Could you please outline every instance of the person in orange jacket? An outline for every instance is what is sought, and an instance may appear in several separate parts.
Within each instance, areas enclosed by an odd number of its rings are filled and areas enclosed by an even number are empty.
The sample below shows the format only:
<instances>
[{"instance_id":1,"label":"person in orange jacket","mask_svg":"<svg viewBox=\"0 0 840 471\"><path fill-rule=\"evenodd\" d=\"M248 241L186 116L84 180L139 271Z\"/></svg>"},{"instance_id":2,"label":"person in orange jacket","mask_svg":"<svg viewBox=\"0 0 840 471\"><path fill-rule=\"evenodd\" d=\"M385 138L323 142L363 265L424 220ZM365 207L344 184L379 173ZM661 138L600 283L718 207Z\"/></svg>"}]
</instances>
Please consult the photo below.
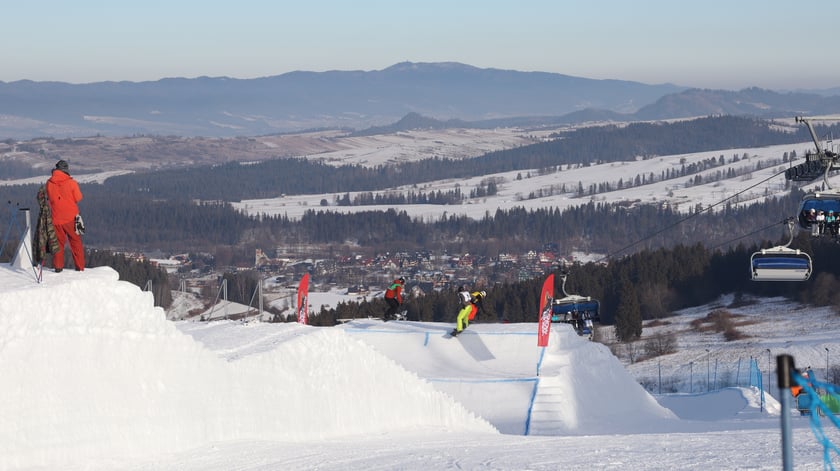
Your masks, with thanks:
<instances>
[{"instance_id":1,"label":"person in orange jacket","mask_svg":"<svg viewBox=\"0 0 840 471\"><path fill-rule=\"evenodd\" d=\"M803 392L804 388L798 384L794 384L791 388L792 397L796 398ZM810 380L810 365L802 374L803 378L805 378L808 385L814 387Z\"/></svg>"},{"instance_id":2,"label":"person in orange jacket","mask_svg":"<svg viewBox=\"0 0 840 471\"><path fill-rule=\"evenodd\" d=\"M405 283L405 278L401 276L393 282L385 292L385 300L388 305L388 308L383 316L383 320L386 321L395 319L396 312L403 300L402 294L402 290Z\"/></svg>"},{"instance_id":3,"label":"person in orange jacket","mask_svg":"<svg viewBox=\"0 0 840 471\"><path fill-rule=\"evenodd\" d=\"M64 160L59 160L56 164L51 176L46 183L46 188L52 219L59 245L58 249L53 255L52 261L55 272L61 272L64 267L64 252L65 244L69 241L74 266L76 271L83 271L85 266L84 249L81 236L84 230L79 213L78 203L83 197L78 184L69 174L69 164Z\"/></svg>"}]
</instances>

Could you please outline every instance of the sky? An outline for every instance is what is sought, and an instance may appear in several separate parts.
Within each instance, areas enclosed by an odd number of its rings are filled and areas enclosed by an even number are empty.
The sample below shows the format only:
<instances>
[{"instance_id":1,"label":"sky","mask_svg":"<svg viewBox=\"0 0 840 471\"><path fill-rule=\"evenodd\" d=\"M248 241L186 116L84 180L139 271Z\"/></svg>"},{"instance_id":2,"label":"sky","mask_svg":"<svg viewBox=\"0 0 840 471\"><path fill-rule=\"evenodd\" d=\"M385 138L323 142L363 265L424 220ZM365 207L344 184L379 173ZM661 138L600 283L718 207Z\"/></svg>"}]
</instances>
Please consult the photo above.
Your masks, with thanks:
<instances>
[{"instance_id":1,"label":"sky","mask_svg":"<svg viewBox=\"0 0 840 471\"><path fill-rule=\"evenodd\" d=\"M0 266L0 415L0 470L298 470L558 469L635 470L781 469L781 403L768 393L762 408L760 390L748 383L702 392L653 395L642 388L627 368L606 346L579 337L565 324L553 324L548 348L536 346L536 324L473 324L457 338L443 337L453 324L359 320L337 327L229 321L202 322L170 321L162 308L153 306L153 297L104 266L57 274L47 270L39 284L32 268L19 261ZM730 343L710 343L711 334L697 334L677 355L658 359L669 372L691 357L706 358L710 347L722 358L737 347L742 354L765 349L761 336ZM797 470L823 469L822 448L810 429L808 419L791 410L792 458ZM836 348L836 321L799 334L787 351L808 362L807 349ZM736 310L755 319L746 329L775 314L769 325L788 316L793 305L775 300ZM830 311L802 313L829 321ZM838 430L825 427L830 438L840 440ZM706 313L700 308L687 315L698 317Z\"/></svg>"},{"instance_id":2,"label":"sky","mask_svg":"<svg viewBox=\"0 0 840 471\"><path fill-rule=\"evenodd\" d=\"M806 4L776 0L677 2L666 0L594 0L590 1L538 0L523 2L492 0L429 1L419 2L314 0L305 2L262 0L192 0L129 2L38 0L4 4L4 24L0 31L0 42L15 46L0 48L0 81L28 80L79 83L106 81L147 81L170 77L224 76L242 79L277 75L292 71L380 70L399 62L461 62L475 67L550 72L595 79L613 79L704 88L739 89L752 86L773 89L828 88L840 86L840 63L832 58L833 22L840 12L840 3L833 0L814 0Z\"/></svg>"}]
</instances>

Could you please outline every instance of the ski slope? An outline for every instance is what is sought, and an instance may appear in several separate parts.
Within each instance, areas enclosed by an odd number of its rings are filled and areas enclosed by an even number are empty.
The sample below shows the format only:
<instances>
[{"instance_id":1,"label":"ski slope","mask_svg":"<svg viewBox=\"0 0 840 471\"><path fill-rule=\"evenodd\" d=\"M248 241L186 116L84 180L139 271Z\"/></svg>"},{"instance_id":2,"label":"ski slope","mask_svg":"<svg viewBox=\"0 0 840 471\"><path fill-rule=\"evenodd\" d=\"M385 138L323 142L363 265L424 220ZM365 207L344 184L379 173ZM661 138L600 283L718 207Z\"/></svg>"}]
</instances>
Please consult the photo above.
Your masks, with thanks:
<instances>
[{"instance_id":1,"label":"ski slope","mask_svg":"<svg viewBox=\"0 0 840 471\"><path fill-rule=\"evenodd\" d=\"M467 469L778 469L781 462L778 412L756 411L754 390L734 389L712 395L676 395L660 402L643 390L606 347L581 339L565 326L555 325L547 349L536 348L535 324L474 324L459 338L443 338L451 324L357 321L335 328L226 321L204 323L167 321L163 310L153 305L152 295L118 279L116 272L104 266L79 272L47 273L39 284L31 269L0 267L0 451L0 469L70 470ZM797 469L821 469L821 449L803 420L798 420L794 439ZM700 407L707 409L701 421L685 414Z\"/></svg>"}]
</instances>

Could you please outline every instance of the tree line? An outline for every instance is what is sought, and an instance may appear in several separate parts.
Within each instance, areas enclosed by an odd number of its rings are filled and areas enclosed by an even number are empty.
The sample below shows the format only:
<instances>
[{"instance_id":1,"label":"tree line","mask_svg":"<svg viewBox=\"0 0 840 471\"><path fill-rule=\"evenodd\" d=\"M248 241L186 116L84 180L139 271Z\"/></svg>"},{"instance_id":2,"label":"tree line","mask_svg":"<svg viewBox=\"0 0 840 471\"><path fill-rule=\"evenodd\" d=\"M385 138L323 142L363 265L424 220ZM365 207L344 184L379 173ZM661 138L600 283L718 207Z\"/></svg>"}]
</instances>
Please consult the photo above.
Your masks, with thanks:
<instances>
[{"instance_id":1,"label":"tree line","mask_svg":"<svg viewBox=\"0 0 840 471\"><path fill-rule=\"evenodd\" d=\"M815 275L807 282L754 282L749 278L750 257L760 246L738 246L725 251L710 249L701 244L685 245L641 251L603 263L576 264L570 267L559 267L545 274L555 273L555 296L562 296L561 274L567 274L565 292L599 299L602 324L614 326L617 338L625 342L637 339L642 333L644 320L661 319L682 308L710 303L724 294L735 293L737 298L747 294L760 297L783 296L814 306L833 306L840 311L840 252L833 241L809 239L805 234L795 239L795 245L811 253L814 259ZM539 297L544 278L491 286L468 287L488 291L483 310L478 314L476 322L537 322L539 315ZM410 320L429 322L454 322L458 311L456 291L433 291L422 295L408 297L404 305ZM338 319L380 316L386 307L383 300L343 303L314 315L312 322L317 325L334 325Z\"/></svg>"},{"instance_id":2,"label":"tree line","mask_svg":"<svg viewBox=\"0 0 840 471\"><path fill-rule=\"evenodd\" d=\"M786 228L781 219L797 214L802 190L792 190L790 195L740 207L729 204L708 213L700 206L691 208L688 215L666 206L595 202L576 207L527 209L520 207L489 212L479 219L443 213L436 221L412 219L406 212L393 209L344 214L313 208L296 221L284 216L249 216L237 211L228 203L156 199L147 193L126 198L112 192L104 185L82 184L84 199L82 209L88 230L85 237L87 247L123 251L160 250L171 253L204 251L214 253L222 248L230 252L234 262L252 260L255 247L264 249L290 244L329 246L340 251L347 240L353 240L355 247L397 251L420 249L478 254L491 257L503 253L521 253L553 242L564 250L574 248L604 254L702 242L710 246L731 245L747 233L753 238L778 238ZM34 209L37 185L0 187L0 195L9 202L10 215L23 205L12 201L29 201Z\"/></svg>"}]
</instances>

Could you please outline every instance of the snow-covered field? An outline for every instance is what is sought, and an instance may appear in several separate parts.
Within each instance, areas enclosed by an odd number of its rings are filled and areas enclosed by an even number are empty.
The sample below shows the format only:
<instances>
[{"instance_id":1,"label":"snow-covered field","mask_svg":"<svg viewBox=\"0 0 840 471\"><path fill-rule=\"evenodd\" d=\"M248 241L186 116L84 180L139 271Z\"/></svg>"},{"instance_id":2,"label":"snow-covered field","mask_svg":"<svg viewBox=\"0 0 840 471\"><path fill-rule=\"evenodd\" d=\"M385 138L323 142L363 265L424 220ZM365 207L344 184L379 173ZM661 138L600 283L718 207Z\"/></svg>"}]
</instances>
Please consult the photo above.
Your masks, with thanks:
<instances>
[{"instance_id":1,"label":"snow-covered field","mask_svg":"<svg viewBox=\"0 0 840 471\"><path fill-rule=\"evenodd\" d=\"M483 155L489 152L523 146L545 138L552 130L532 132L516 128L502 128L490 130L468 129L418 130L376 135L351 137L344 131L319 131L296 134L271 135L248 138L255 145L243 151L236 139L213 139L215 151L196 159L195 154L203 151L166 154L163 160L158 154L148 155L148 146L154 143L154 138L147 136L111 138L101 137L85 139L89 149L80 144L65 146L52 142L39 144L48 155L60 155L69 161L75 177L82 182L101 181L110 176L162 166L173 167L210 164L234 161L250 162L281 157L303 157L324 162L330 165L353 165L372 166L438 157L456 160ZM25 179L7 180L0 174L0 185L41 183L48 178L53 161L44 159L43 154L15 149L0 153L0 159L26 162L43 169L44 176ZM206 138L196 138L196 145L203 149L207 142ZM144 155L143 159L125 159L126 154ZM173 145L186 145L192 139L175 140Z\"/></svg>"},{"instance_id":2,"label":"snow-covered field","mask_svg":"<svg viewBox=\"0 0 840 471\"><path fill-rule=\"evenodd\" d=\"M456 339L443 338L451 324L358 321L332 328L250 322L171 322L147 292L119 279L113 269L101 267L78 272L46 273L38 284L32 270L0 265L0 392L0 469L124 470L427 469L604 469L608 470L693 469L781 469L780 418L784 412L772 396L761 409L757 389L745 386L692 394L650 395L634 380L658 364L673 371L688 361L711 359L762 354L766 348L796 356L797 364L817 366L820 349L840 350L839 332L829 311L804 309L778 299L760 300L753 306L730 310L756 318L740 327L751 337L725 344L719 334L686 332L677 353L627 367L604 346L578 337L565 325L553 325L549 348L537 348L535 324L476 324ZM822 450L805 419L793 414L793 459L796 469L823 469ZM676 328L716 307L710 306L685 311L670 325ZM840 434L828 426L829 435L837 444Z\"/></svg>"},{"instance_id":3,"label":"snow-covered field","mask_svg":"<svg viewBox=\"0 0 840 471\"><path fill-rule=\"evenodd\" d=\"M657 359L629 364L629 356L619 353L632 375L641 381L658 385L658 376L681 378L679 383L671 386L685 392L707 390L707 382L712 386L734 382L739 375L742 382L746 378L749 360L754 358L765 375L764 379L769 391L775 394L776 380L775 375L765 373L775 368L776 355L784 353L793 355L799 368L811 367L822 380L829 376L826 370L840 365L840 316L830 307L817 308L803 305L780 298L767 298L752 300L740 307L732 307L732 296L725 296L716 304L687 309L670 318L663 319L661 325L646 327L643 334L647 337L674 332L679 337L678 350L660 364ZM724 341L722 332L710 329L712 322L704 323L700 330L691 325L694 320L720 309L730 312L736 329L744 335L739 341ZM693 385L688 381L693 372Z\"/></svg>"},{"instance_id":4,"label":"snow-covered field","mask_svg":"<svg viewBox=\"0 0 840 471\"><path fill-rule=\"evenodd\" d=\"M452 128L453 129L400 131L396 133L353 137L344 137L337 133L320 133L323 137L317 141L323 145L322 149L313 148L314 152L302 154L308 158L319 160L331 165L356 165L373 167L385 164L408 162L437 157L456 160L466 158L476 157L490 152L532 144L546 137L552 130L531 132L516 128L501 128L489 130L482 129ZM256 139L268 148L285 149L288 141L296 139L301 140L303 135L263 136Z\"/></svg>"},{"instance_id":5,"label":"snow-covered field","mask_svg":"<svg viewBox=\"0 0 840 471\"><path fill-rule=\"evenodd\" d=\"M808 149L813 149L813 143L801 143L755 148L731 149L658 157L630 162L615 162L576 168L564 168L558 172L540 175L537 169L507 172L464 179L452 179L373 192L385 194L397 192L448 192L459 188L465 195L492 177L496 181L498 192L492 196L472 199L463 204L454 205L336 206L335 201L347 193L291 195L268 199L246 200L234 203L235 207L251 215L285 215L293 219L300 218L307 210L332 211L345 213L392 209L406 212L409 216L429 221L438 219L443 215L463 215L479 219L500 209L506 210L517 207L528 209L576 207L591 202L635 202L645 204L668 204L682 212L687 212L702 203L703 207L722 203L738 193L745 192L729 202L736 204L750 204L767 197L786 193L784 170L803 161L802 157ZM663 172L678 171L684 166L724 156L726 164L699 172L701 177L731 170L739 173L762 166L760 170L751 170L742 176L698 185L686 185L697 176L693 175L592 195L580 196L575 193L580 186L588 191L589 186L609 183L616 189L621 179L625 185L640 176L660 178ZM782 164L784 153L794 153L800 157L791 163ZM530 198L531 193L537 194L541 191L548 196ZM326 200L330 206L320 206L322 200ZM738 156L739 161L733 162L733 156ZM351 199L357 194L350 192ZM767 162L778 162L772 166Z\"/></svg>"}]
</instances>

